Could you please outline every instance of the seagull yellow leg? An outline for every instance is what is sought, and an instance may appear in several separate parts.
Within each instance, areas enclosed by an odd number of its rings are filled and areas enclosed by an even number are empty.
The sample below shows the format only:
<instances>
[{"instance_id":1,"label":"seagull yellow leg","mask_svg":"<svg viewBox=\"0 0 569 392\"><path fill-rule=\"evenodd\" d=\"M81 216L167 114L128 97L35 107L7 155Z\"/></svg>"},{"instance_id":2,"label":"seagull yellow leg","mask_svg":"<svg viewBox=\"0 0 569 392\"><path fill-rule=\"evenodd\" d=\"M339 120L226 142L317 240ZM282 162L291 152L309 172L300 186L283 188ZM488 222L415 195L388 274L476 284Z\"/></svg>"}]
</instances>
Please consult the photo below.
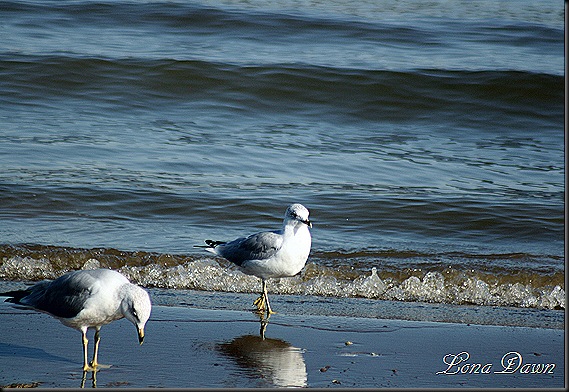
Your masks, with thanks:
<instances>
[{"instance_id":1,"label":"seagull yellow leg","mask_svg":"<svg viewBox=\"0 0 569 392\"><path fill-rule=\"evenodd\" d=\"M87 329L86 328L81 331L82 333L83 354L84 358L83 365L83 370L84 372L93 370L93 369L88 363L88 355L87 351L88 345L87 333Z\"/></svg>"},{"instance_id":2,"label":"seagull yellow leg","mask_svg":"<svg viewBox=\"0 0 569 392\"><path fill-rule=\"evenodd\" d=\"M94 346L93 359L90 364L90 368L95 372L99 369L105 368L109 368L113 365L106 365L98 363L98 357L100 338L100 327L96 327L96 329L94 337Z\"/></svg>"},{"instance_id":3,"label":"seagull yellow leg","mask_svg":"<svg viewBox=\"0 0 569 392\"><path fill-rule=\"evenodd\" d=\"M263 280L263 291L264 303L266 303L267 307L266 314L267 312L267 315L275 314L277 312L273 312L271 309L268 296L268 293L266 281Z\"/></svg>"},{"instance_id":4,"label":"seagull yellow leg","mask_svg":"<svg viewBox=\"0 0 569 392\"><path fill-rule=\"evenodd\" d=\"M91 362L91 367L95 368L99 365L98 362L98 356L100 337L100 329L101 328L97 327L95 332L94 339L94 346L93 359Z\"/></svg>"},{"instance_id":5,"label":"seagull yellow leg","mask_svg":"<svg viewBox=\"0 0 569 392\"><path fill-rule=\"evenodd\" d=\"M267 306L266 313L268 315L274 314L277 312L272 311L272 310L269 303L268 294L266 294L265 297L265 301Z\"/></svg>"}]
</instances>

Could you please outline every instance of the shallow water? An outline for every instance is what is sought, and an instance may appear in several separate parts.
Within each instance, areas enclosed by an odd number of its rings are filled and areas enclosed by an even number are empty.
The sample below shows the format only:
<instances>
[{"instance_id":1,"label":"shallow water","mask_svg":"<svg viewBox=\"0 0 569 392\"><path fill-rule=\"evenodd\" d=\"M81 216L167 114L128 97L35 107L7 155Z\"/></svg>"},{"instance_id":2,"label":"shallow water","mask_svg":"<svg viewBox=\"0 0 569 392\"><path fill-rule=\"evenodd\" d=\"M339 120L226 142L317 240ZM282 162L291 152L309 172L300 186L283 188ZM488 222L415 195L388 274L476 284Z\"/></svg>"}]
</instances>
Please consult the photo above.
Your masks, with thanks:
<instances>
[{"instance_id":1,"label":"shallow water","mask_svg":"<svg viewBox=\"0 0 569 392\"><path fill-rule=\"evenodd\" d=\"M69 2L9 1L0 2L0 134L0 278L14 280L44 279L83 265L92 257L105 267L120 268L132 278L149 287L240 292L258 291L258 283L192 247L207 238L228 240L257 231L279 228L286 205L298 201L309 207L314 222L312 255L301 276L271 284L274 293L546 309L565 309L564 260L564 9L556 2L389 2L308 1L256 2L134 2L125 0L116 2L82 1ZM377 267L377 277L370 278L372 267Z\"/></svg>"},{"instance_id":2,"label":"shallow water","mask_svg":"<svg viewBox=\"0 0 569 392\"><path fill-rule=\"evenodd\" d=\"M145 388L157 387L176 388L267 388L291 386L317 388L335 387L352 388L423 388L427 387L453 388L457 386L481 388L560 388L564 381L564 330L540 328L504 327L345 317L324 316L273 315L266 326L262 340L259 319L248 312L155 306L147 327L144 345L138 345L135 331L127 320L114 322L102 328L99 358L112 367L81 375L81 347L75 332L42 313L16 311L5 303L0 303L0 316L9 322L0 323L0 384L25 383L45 388L77 388L81 386ZM446 355L464 352L470 353L470 363L491 364L488 373L436 374L448 368L442 360ZM521 368L516 361L508 374L495 373L502 370L501 359L513 351L518 352L526 368ZM541 372L530 372L533 364L541 364ZM542 367L549 364L551 372Z\"/></svg>"}]
</instances>

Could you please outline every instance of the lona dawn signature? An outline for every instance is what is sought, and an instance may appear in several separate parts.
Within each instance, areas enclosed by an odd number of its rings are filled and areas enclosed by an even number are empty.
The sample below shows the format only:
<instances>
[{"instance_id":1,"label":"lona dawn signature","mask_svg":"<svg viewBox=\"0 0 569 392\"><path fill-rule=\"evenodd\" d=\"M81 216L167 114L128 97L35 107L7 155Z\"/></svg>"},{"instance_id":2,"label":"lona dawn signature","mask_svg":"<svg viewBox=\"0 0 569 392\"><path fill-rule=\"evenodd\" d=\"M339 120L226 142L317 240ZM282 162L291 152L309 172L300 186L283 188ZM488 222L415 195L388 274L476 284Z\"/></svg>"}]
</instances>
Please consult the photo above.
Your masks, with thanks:
<instances>
[{"instance_id":1,"label":"lona dawn signature","mask_svg":"<svg viewBox=\"0 0 569 392\"><path fill-rule=\"evenodd\" d=\"M511 351L503 355L500 361L500 365L499 369L495 369L493 363L469 362L470 355L467 351L463 351L457 354L448 354L444 356L442 360L446 367L446 369L436 372L436 374L452 375L463 374L553 374L556 367L555 363L531 363L524 360L523 355L516 351Z\"/></svg>"}]
</instances>

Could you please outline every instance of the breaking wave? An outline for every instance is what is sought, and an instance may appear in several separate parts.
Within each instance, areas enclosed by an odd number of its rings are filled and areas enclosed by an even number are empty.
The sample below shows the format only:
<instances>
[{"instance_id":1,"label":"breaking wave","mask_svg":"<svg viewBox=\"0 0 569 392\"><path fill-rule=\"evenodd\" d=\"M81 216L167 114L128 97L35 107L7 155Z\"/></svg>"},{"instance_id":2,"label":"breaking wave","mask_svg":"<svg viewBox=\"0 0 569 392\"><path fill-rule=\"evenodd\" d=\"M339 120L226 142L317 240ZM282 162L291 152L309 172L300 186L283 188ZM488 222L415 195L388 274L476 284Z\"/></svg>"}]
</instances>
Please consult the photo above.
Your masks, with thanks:
<instances>
[{"instance_id":1,"label":"breaking wave","mask_svg":"<svg viewBox=\"0 0 569 392\"><path fill-rule=\"evenodd\" d=\"M382 300L455 304L469 304L485 306L503 306L545 309L565 309L564 275L562 271L543 273L519 270L497 269L492 270L460 269L455 266L416 268L387 266L367 268L337 268L327 254L312 256L303 271L294 277L273 280L270 285L271 293L331 297L359 297ZM203 291L217 291L243 293L260 291L260 282L258 278L246 275L224 260L218 258L141 252L125 252L112 249L73 249L54 247L29 247L26 256L10 254L17 247L3 246L0 250L0 278L8 280L31 281L55 278L70 269L109 268L117 269L134 282L146 287L169 289L185 289ZM356 266L364 265L360 261Z\"/></svg>"}]
</instances>

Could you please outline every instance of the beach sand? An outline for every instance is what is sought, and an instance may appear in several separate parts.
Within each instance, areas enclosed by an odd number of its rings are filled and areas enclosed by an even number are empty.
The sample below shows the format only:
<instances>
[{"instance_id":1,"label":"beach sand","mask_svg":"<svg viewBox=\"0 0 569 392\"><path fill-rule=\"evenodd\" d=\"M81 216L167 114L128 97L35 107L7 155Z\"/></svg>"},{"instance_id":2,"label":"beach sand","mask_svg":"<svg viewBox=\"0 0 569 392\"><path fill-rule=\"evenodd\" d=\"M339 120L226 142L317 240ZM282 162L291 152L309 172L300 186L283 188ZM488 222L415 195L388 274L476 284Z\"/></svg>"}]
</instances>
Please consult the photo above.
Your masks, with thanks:
<instances>
[{"instance_id":1,"label":"beach sand","mask_svg":"<svg viewBox=\"0 0 569 392\"><path fill-rule=\"evenodd\" d=\"M561 388L565 387L564 330L560 329L496 326L329 316L302 316L278 313L271 316L265 330L265 340L260 337L261 325L258 315L245 311L215 310L170 306L155 306L147 326L145 343L139 347L134 325L123 319L102 328L99 362L112 365L95 373L82 373L81 334L47 315L27 310L16 309L10 304L0 301L0 386L29 385L44 388L112 387L133 388L159 387L164 388L243 388L289 386L357 388L460 387L492 387ZM462 361L457 367L444 363L449 363ZM92 333L90 333L90 354L92 349ZM505 373L503 363L509 368Z\"/></svg>"}]
</instances>

